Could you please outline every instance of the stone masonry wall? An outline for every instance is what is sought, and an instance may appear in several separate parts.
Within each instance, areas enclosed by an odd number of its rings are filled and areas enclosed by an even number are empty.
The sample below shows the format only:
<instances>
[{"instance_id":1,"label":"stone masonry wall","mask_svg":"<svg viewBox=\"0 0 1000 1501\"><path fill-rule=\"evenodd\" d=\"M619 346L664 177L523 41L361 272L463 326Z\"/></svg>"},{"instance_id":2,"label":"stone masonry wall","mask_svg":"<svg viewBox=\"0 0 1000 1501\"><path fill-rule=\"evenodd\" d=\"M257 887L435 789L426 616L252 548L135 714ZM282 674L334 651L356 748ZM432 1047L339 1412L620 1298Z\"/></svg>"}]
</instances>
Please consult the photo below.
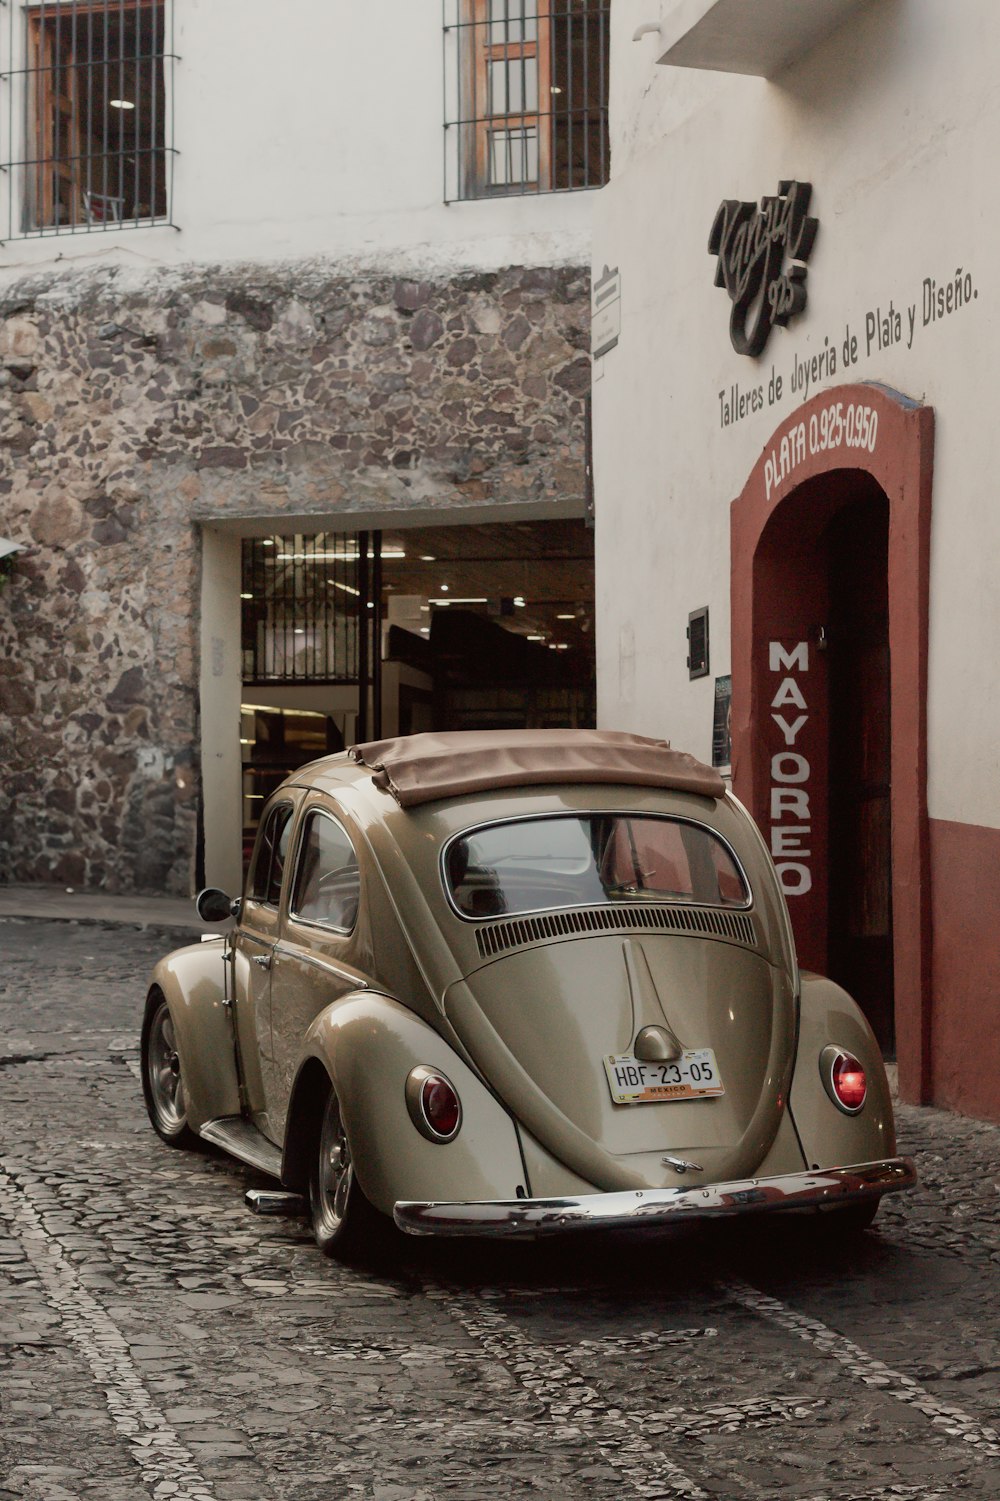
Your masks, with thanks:
<instances>
[{"instance_id":1,"label":"stone masonry wall","mask_svg":"<svg viewBox=\"0 0 1000 1501\"><path fill-rule=\"evenodd\" d=\"M217 518L315 514L317 528L353 529L355 516L420 506L448 515L500 502L583 501L584 396L589 384L589 285L586 270L515 269L436 282L336 277L329 268L257 268L135 275L111 272L26 281L0 301L0 534L27 545L0 591L0 879L122 890L190 892L194 880L199 808L198 674L199 522Z\"/></svg>"}]
</instances>

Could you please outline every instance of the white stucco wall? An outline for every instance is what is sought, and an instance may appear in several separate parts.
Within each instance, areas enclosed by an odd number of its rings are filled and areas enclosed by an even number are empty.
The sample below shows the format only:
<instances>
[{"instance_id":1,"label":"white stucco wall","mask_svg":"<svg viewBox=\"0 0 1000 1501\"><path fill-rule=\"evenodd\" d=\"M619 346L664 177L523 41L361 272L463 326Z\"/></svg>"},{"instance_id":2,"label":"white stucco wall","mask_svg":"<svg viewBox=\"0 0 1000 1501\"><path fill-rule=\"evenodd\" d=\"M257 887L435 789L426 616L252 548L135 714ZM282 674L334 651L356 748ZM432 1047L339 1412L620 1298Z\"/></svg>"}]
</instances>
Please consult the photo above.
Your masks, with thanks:
<instances>
[{"instance_id":1,"label":"white stucco wall","mask_svg":"<svg viewBox=\"0 0 1000 1501\"><path fill-rule=\"evenodd\" d=\"M578 191L444 205L443 31L440 0L261 0L174 0L176 62L171 116L175 149L173 219L179 229L160 227L11 239L0 248L0 283L34 268L110 263L140 271L154 265L334 258L342 265L420 271L577 263L587 259L594 193ZM0 223L8 224L6 193L20 188L6 176L0 192ZM6 48L6 20L0 34Z\"/></svg>"},{"instance_id":2,"label":"white stucco wall","mask_svg":"<svg viewBox=\"0 0 1000 1501\"><path fill-rule=\"evenodd\" d=\"M773 430L813 393L847 381L879 381L935 406L937 423L933 510L929 723L931 817L1000 826L1000 696L992 690L1000 651L1000 598L996 586L1000 515L995 496L1000 430L994 410L1000 375L997 284L992 262L1000 209L994 185L1000 130L994 59L1000 54L1000 7L990 0L881 0L775 81L655 66L656 40L630 41L635 26L658 15L657 1L620 0L612 21L612 183L599 195L593 265L621 268L622 323L620 344L599 362L594 386L599 722L661 735L705 758L710 754L714 676L729 672L729 510ZM820 231L808 266L808 308L788 329L776 328L760 360L736 355L728 338L729 298L715 283L708 234L722 198L758 200L788 178L811 182ZM923 280L952 281L958 268L971 274L977 297L944 320L923 325ZM711 678L688 682L684 634L689 610L707 604L711 610ZM794 365L823 350L828 339L837 349L837 373L805 391L791 391ZM902 314L903 340L884 349L866 348L866 318L891 306ZM719 394L763 387L764 408L724 428ZM847 326L859 339L859 360L847 371L840 357ZM780 402L767 401L772 368L785 382ZM908 309L917 312L911 345Z\"/></svg>"},{"instance_id":3,"label":"white stucco wall","mask_svg":"<svg viewBox=\"0 0 1000 1501\"><path fill-rule=\"evenodd\" d=\"M240 752L239 733L242 674L240 644L240 601L241 557L239 539L210 527L202 528L202 554L199 695L203 752L201 766L204 815L205 882L233 893L242 889L241 840L243 823L240 795Z\"/></svg>"}]
</instances>

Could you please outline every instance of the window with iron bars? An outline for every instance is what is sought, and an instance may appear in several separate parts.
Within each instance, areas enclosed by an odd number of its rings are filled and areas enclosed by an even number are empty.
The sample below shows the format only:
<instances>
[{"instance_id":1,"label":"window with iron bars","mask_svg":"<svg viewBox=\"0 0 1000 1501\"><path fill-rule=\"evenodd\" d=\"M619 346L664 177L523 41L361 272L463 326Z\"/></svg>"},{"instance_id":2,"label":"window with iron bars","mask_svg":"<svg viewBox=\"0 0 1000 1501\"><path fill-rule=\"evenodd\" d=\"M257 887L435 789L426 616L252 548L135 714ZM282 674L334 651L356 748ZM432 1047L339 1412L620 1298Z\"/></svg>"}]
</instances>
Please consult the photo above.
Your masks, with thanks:
<instances>
[{"instance_id":1,"label":"window with iron bars","mask_svg":"<svg viewBox=\"0 0 1000 1501\"><path fill-rule=\"evenodd\" d=\"M350 683L359 680L359 611L366 608L369 550L366 538L362 559L358 535L327 533L244 540L242 551L242 617L243 677L247 683L292 682Z\"/></svg>"},{"instance_id":2,"label":"window with iron bars","mask_svg":"<svg viewBox=\"0 0 1000 1501\"><path fill-rule=\"evenodd\" d=\"M173 52L172 0L47 0L25 5L2 0L7 16L3 81L6 86L4 171L9 191L7 238L136 227L170 221L172 164L175 153L170 137Z\"/></svg>"},{"instance_id":3,"label":"window with iron bars","mask_svg":"<svg viewBox=\"0 0 1000 1501\"><path fill-rule=\"evenodd\" d=\"M607 182L609 167L608 118L608 36L610 0L444 0L445 98L445 201L593 188Z\"/></svg>"}]
</instances>

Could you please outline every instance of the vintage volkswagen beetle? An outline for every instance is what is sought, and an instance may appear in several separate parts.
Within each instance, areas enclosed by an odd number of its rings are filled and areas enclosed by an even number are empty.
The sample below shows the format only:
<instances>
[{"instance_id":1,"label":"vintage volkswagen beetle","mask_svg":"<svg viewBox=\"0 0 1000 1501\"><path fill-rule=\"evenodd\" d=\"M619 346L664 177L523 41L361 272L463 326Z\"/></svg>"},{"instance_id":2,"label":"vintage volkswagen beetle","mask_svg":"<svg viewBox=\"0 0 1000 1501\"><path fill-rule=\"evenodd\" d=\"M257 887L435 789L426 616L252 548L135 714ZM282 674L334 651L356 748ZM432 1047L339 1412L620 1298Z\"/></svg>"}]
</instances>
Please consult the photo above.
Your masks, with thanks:
<instances>
[{"instance_id":1,"label":"vintage volkswagen beetle","mask_svg":"<svg viewBox=\"0 0 1000 1501\"><path fill-rule=\"evenodd\" d=\"M613 731L429 734L359 746L300 769L266 804L242 900L211 890L198 899L203 918L237 917L233 931L172 953L155 969L141 1033L144 1092L153 1126L170 1145L212 1141L307 1198L317 1242L329 1253L357 1252L392 1223L416 1235L528 1236L591 1227L657 1227L721 1214L805 1210L843 1227L868 1224L884 1193L913 1185L913 1163L896 1155L890 1095L878 1046L857 1005L832 981L798 971L786 907L759 831L716 772L658 742Z\"/></svg>"}]
</instances>

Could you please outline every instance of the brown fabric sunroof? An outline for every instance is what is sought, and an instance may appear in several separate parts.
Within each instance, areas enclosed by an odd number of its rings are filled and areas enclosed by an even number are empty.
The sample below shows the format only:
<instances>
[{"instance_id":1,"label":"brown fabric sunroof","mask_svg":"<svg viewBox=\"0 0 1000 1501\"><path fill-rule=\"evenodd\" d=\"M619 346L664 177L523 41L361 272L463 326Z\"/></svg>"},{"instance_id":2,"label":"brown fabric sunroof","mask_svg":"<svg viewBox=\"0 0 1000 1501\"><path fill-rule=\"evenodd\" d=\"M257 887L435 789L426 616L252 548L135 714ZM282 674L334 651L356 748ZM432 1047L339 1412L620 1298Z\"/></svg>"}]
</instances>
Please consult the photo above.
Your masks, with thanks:
<instances>
[{"instance_id":1,"label":"brown fabric sunroof","mask_svg":"<svg viewBox=\"0 0 1000 1501\"><path fill-rule=\"evenodd\" d=\"M677 789L720 799L726 786L719 772L674 749L668 743L620 731L564 730L480 731L418 734L357 745L350 749L350 757L373 771L373 784L393 796L402 807L499 788L550 783L613 783Z\"/></svg>"}]
</instances>

